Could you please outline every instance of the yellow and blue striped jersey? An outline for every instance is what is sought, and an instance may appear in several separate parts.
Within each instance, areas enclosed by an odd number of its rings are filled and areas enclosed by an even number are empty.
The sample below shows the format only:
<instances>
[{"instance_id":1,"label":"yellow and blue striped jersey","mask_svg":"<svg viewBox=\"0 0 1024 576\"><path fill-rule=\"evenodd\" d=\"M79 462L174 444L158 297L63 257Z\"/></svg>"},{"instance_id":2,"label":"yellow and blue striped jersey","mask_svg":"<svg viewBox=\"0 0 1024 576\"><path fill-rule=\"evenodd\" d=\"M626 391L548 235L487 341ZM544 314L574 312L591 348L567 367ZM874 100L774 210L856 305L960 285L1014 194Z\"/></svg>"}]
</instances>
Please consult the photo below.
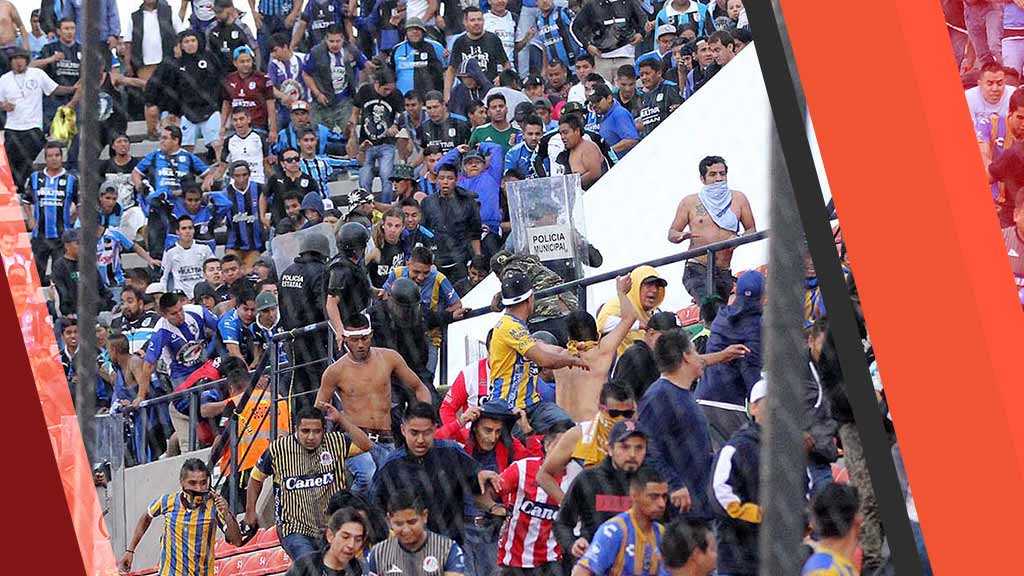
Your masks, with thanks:
<instances>
[{"instance_id":1,"label":"yellow and blue striped jersey","mask_svg":"<svg viewBox=\"0 0 1024 576\"><path fill-rule=\"evenodd\" d=\"M837 552L819 546L811 557L806 562L802 571L802 576L859 576L859 572L853 563Z\"/></svg>"},{"instance_id":2,"label":"yellow and blue striped jersey","mask_svg":"<svg viewBox=\"0 0 1024 576\"><path fill-rule=\"evenodd\" d=\"M164 517L164 530L161 539L161 554L159 563L158 576L212 576L214 572L214 545L218 527L223 527L224 521L217 509L212 498L208 498L201 506L195 508L187 507L180 492L162 496L153 502L148 509L149 518Z\"/></svg>"},{"instance_id":3,"label":"yellow and blue striped jersey","mask_svg":"<svg viewBox=\"0 0 1024 576\"><path fill-rule=\"evenodd\" d=\"M659 523L653 523L650 532L644 533L637 525L632 510L618 514L599 527L579 564L595 575L638 576L658 576L667 575L667 570L661 561L660 546L663 528Z\"/></svg>"},{"instance_id":4,"label":"yellow and blue striped jersey","mask_svg":"<svg viewBox=\"0 0 1024 576\"><path fill-rule=\"evenodd\" d=\"M540 402L540 396L537 384L538 367L524 356L537 343L530 334L526 323L506 312L501 318L493 330L489 350L491 373L491 399L506 401L510 408L519 408L524 409Z\"/></svg>"}]
</instances>

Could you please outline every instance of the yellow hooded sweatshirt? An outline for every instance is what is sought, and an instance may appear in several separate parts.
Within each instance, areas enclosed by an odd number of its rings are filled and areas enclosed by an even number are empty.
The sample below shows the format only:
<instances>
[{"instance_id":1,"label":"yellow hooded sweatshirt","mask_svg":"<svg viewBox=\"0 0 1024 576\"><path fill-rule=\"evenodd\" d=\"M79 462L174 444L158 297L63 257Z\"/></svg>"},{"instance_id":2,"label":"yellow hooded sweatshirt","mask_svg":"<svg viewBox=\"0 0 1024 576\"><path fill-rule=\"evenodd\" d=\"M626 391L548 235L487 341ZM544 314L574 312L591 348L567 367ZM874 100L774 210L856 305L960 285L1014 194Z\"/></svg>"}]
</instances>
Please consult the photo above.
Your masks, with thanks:
<instances>
[{"instance_id":1,"label":"yellow hooded sweatshirt","mask_svg":"<svg viewBox=\"0 0 1024 576\"><path fill-rule=\"evenodd\" d=\"M661 278L655 268L646 265L638 267L631 272L632 287L627 297L634 307L638 316L638 322L634 324L635 328L628 333L617 350L620 356L633 342L644 339L644 330L638 327L644 325L653 313L661 304L665 297L665 287L659 288L654 310L644 311L640 303L640 289L644 280L652 277ZM617 294L604 304L598 314L597 323L599 333L603 335L612 330L621 316L621 312L618 295Z\"/></svg>"}]
</instances>

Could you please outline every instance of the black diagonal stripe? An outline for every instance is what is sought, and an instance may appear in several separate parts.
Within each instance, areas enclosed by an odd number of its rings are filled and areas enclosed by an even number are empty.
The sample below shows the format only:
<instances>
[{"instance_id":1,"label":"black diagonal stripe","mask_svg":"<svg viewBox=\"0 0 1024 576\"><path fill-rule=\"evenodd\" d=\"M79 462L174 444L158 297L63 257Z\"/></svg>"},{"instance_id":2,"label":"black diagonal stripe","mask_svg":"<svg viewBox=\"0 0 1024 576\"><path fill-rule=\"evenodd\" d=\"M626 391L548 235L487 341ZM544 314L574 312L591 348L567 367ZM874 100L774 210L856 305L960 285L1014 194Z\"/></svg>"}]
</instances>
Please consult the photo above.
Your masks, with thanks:
<instances>
[{"instance_id":1,"label":"black diagonal stripe","mask_svg":"<svg viewBox=\"0 0 1024 576\"><path fill-rule=\"evenodd\" d=\"M904 500L891 455L879 405L875 399L853 307L836 252L826 209L812 156L802 109L802 94L798 94L787 55L789 40L776 16L781 13L778 1L751 0L744 3L751 26L775 122L798 207L821 288L825 297L835 345L845 379L847 395L857 423L879 510L892 555L892 561L898 575L920 575L922 571Z\"/></svg>"}]
</instances>

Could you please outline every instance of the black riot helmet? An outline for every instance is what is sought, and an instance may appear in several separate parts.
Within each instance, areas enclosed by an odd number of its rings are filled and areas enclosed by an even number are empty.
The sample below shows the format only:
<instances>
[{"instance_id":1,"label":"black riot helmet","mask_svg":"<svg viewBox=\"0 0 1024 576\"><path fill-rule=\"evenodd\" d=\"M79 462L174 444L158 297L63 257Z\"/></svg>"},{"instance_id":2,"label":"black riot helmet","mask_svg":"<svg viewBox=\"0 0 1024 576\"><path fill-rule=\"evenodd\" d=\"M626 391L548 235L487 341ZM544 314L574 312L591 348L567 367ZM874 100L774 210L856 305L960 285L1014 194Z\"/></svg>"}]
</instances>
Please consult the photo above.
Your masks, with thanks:
<instances>
[{"instance_id":1,"label":"black riot helmet","mask_svg":"<svg viewBox=\"0 0 1024 576\"><path fill-rule=\"evenodd\" d=\"M350 222L343 225L339 230L337 237L337 243L339 251L347 257L351 258L361 254L365 249L369 240L369 233L363 225L355 222Z\"/></svg>"}]
</instances>

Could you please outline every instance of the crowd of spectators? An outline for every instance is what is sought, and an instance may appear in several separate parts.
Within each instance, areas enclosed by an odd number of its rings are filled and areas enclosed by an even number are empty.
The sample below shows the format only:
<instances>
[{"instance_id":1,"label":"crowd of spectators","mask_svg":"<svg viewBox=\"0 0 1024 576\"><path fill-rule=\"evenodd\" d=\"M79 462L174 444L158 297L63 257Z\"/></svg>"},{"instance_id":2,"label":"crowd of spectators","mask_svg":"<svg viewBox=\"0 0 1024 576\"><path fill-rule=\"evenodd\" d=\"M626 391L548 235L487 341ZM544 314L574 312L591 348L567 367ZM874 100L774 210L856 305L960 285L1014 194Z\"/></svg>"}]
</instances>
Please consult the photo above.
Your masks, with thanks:
<instances>
[{"instance_id":1,"label":"crowd of spectators","mask_svg":"<svg viewBox=\"0 0 1024 576\"><path fill-rule=\"evenodd\" d=\"M760 421L769 391L761 362L762 271L732 276L728 253L689 262L681 286L642 266L618 280L616 294L594 318L569 294L536 298L534 292L563 280L536 257L513 250L506 186L511 181L573 173L587 190L752 41L740 0L437 1L250 0L247 15L228 0L191 0L173 8L163 0L144 0L122 27L114 0L102 0L98 38L85 38L80 2L45 0L25 27L11 3L0 0L0 96L7 156L25 215L36 272L46 290L69 387L95 386L100 411L125 415L129 465L209 446L220 455L214 468L190 458L181 469L182 491L157 499L139 522L120 563L125 570L153 517L166 518L160 573L212 574L217 525L233 545L258 521L259 493L267 480L273 484L276 528L295 574L756 574L758 561ZM806 434L810 557L806 574L852 569L861 549L865 574L883 566L881 530L845 397L812 267L808 266L806 404L799 409ZM710 155L699 164L700 192L684 197L669 229L669 240L698 246L756 230L747 197L728 187L726 159ZM83 384L77 371L81 171L100 171L96 298L101 302L99 378ZM492 272L502 281L492 307L503 315L486 339L487 355L463 369L447 391L434 389L443 328L468 313L460 299ZM104 158L84 166L77 161L78 136L57 129L80 104L82 58L92 49L105 54L100 85ZM701 323L684 330L675 311L659 310L667 291L684 287L701 309ZM275 399L266 377L248 382L274 349L291 369ZM838 438L847 451L854 490L831 484ZM275 240L294 234L297 255L282 268L269 250ZM238 416L238 459L229 459L221 430ZM275 334L323 322L331 329L297 334L275 349ZM239 492L214 491L212 479L234 475ZM8 274L32 264L3 255ZM128 134L129 121L143 121L146 134ZM599 249L588 246L588 263L600 266ZM342 194L350 173L359 185ZM197 388L201 394L159 398Z\"/></svg>"},{"instance_id":2,"label":"crowd of spectators","mask_svg":"<svg viewBox=\"0 0 1024 576\"><path fill-rule=\"evenodd\" d=\"M984 165L988 175L991 196L1005 243L1020 301L1024 305L1024 189L1024 149L1020 142L1024 134L1024 92L1018 91L1024 65L1024 8L1014 2L944 0L943 7L952 48L966 90L965 95Z\"/></svg>"}]
</instances>

